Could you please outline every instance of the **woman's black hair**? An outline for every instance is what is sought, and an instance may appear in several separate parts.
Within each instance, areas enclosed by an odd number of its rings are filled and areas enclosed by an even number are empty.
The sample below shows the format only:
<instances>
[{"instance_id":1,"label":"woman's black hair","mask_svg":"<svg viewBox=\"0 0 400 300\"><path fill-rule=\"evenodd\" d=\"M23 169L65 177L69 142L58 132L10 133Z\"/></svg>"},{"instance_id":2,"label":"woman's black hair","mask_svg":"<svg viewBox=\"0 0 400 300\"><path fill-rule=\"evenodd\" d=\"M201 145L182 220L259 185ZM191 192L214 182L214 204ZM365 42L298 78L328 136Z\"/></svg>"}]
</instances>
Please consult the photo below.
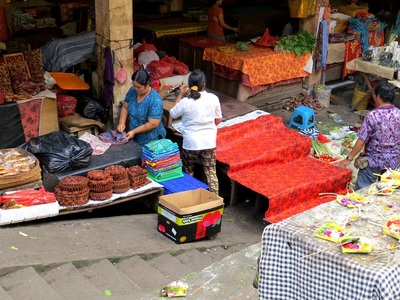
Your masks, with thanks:
<instances>
[{"instance_id":1,"label":"woman's black hair","mask_svg":"<svg viewBox=\"0 0 400 300\"><path fill-rule=\"evenodd\" d=\"M199 99L201 95L200 92L204 90L206 83L206 77L203 71L196 69L190 74L188 79L188 83L190 90L189 98L198 99Z\"/></svg>"},{"instance_id":2,"label":"woman's black hair","mask_svg":"<svg viewBox=\"0 0 400 300\"><path fill-rule=\"evenodd\" d=\"M393 103L395 99L396 95L395 94L395 89L396 89L394 85L385 80L382 80L375 86L374 91L375 95L379 95L383 102L388 103Z\"/></svg>"},{"instance_id":3,"label":"woman's black hair","mask_svg":"<svg viewBox=\"0 0 400 300\"><path fill-rule=\"evenodd\" d=\"M132 81L136 81L138 83L142 85L148 85L150 82L150 74L144 69L140 69L133 73L132 78L131 76Z\"/></svg>"},{"instance_id":4,"label":"woman's black hair","mask_svg":"<svg viewBox=\"0 0 400 300\"><path fill-rule=\"evenodd\" d=\"M210 8L215 4L217 0L208 0L207 7Z\"/></svg>"}]
</instances>

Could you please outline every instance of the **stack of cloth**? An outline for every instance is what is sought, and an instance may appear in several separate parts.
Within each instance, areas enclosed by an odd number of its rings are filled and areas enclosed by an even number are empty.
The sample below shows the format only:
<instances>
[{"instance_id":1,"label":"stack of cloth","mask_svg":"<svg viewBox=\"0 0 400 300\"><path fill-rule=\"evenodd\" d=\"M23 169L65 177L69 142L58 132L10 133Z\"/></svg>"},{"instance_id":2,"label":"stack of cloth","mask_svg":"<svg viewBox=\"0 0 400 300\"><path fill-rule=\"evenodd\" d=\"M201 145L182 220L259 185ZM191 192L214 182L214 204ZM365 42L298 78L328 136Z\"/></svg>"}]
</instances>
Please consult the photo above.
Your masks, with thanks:
<instances>
[{"instance_id":1,"label":"stack of cloth","mask_svg":"<svg viewBox=\"0 0 400 300\"><path fill-rule=\"evenodd\" d=\"M160 182L177 178L183 177L182 167L182 163L180 155L179 146L175 143L168 139L160 139L148 143L143 146L142 151L142 155L141 159L143 168L144 166L148 172L148 177L156 182Z\"/></svg>"}]
</instances>

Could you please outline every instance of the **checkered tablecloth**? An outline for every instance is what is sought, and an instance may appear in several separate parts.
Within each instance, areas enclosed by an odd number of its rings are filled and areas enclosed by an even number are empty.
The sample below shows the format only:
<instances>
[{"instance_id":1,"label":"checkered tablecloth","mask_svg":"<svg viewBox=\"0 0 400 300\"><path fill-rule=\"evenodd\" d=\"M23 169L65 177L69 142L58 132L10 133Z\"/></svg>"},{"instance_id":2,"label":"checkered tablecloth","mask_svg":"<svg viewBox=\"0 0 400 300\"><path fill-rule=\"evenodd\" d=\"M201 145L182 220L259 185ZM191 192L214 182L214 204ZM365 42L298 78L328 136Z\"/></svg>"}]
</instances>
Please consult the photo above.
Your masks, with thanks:
<instances>
[{"instance_id":1,"label":"checkered tablecloth","mask_svg":"<svg viewBox=\"0 0 400 300\"><path fill-rule=\"evenodd\" d=\"M343 207L336 201L329 202L294 216L281 222L269 225L265 228L262 238L262 251L260 264L259 295L259 300L296 300L354 300L361 299L365 300L380 299L391 300L400 299L400 252L399 241L392 237L384 235L381 228L371 223L384 224L383 219L396 214L399 208L399 196L392 197L384 196L379 197L375 196L371 197L371 202L360 209L351 209ZM364 236L370 238L374 250L368 254L342 254L340 245L312 236L317 228L332 220L339 225L345 224L353 236ZM306 256L322 250L318 254Z\"/></svg>"}]
</instances>

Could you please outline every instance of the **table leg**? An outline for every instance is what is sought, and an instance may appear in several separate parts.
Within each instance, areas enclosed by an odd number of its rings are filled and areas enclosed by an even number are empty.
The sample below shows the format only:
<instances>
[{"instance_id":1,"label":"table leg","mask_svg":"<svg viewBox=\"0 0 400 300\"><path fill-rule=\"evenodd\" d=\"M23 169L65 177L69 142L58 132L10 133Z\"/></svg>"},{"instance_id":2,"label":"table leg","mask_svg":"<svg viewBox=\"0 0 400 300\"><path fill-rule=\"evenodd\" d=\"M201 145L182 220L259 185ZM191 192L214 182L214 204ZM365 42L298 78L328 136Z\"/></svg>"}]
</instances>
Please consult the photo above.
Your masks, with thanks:
<instances>
[{"instance_id":1,"label":"table leg","mask_svg":"<svg viewBox=\"0 0 400 300\"><path fill-rule=\"evenodd\" d=\"M230 206L234 206L236 203L237 189L237 185L236 181L235 181L231 179L230 178L231 185L230 202Z\"/></svg>"},{"instance_id":2,"label":"table leg","mask_svg":"<svg viewBox=\"0 0 400 300\"><path fill-rule=\"evenodd\" d=\"M365 82L367 86L369 91L372 93L372 96L375 102L376 99L376 95L374 93L374 89L372 87L368 77L364 72L360 72L363 78L364 78L364 82Z\"/></svg>"}]
</instances>

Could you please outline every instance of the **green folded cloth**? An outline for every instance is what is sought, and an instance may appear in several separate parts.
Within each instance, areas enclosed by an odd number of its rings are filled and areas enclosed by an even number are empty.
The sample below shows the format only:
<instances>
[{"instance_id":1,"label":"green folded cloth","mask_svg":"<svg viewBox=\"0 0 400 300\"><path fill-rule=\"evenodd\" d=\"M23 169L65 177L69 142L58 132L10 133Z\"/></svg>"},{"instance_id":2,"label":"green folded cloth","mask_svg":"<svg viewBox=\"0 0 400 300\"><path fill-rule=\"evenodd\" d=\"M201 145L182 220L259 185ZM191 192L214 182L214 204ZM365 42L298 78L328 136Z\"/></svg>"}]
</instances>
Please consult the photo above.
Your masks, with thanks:
<instances>
[{"instance_id":1,"label":"green folded cloth","mask_svg":"<svg viewBox=\"0 0 400 300\"><path fill-rule=\"evenodd\" d=\"M181 168L179 168L172 170L163 172L153 173L149 172L148 175L149 178L157 182L160 182L174 179L179 178L184 176Z\"/></svg>"}]
</instances>

